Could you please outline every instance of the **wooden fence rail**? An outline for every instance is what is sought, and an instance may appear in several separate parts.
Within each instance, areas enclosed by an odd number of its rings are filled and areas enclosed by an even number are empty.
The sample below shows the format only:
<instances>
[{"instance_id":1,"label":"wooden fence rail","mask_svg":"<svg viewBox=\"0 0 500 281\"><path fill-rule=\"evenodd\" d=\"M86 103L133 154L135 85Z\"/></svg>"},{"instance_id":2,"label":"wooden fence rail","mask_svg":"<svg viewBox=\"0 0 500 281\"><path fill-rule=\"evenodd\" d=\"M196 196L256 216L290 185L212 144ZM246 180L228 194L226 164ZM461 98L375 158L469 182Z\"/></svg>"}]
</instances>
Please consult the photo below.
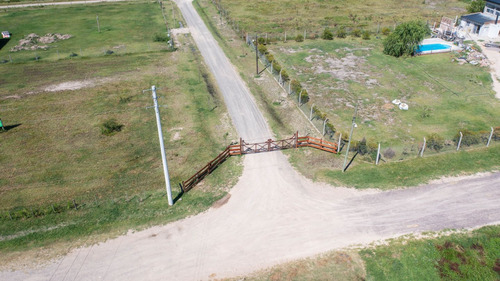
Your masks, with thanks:
<instances>
[{"instance_id":1,"label":"wooden fence rail","mask_svg":"<svg viewBox=\"0 0 500 281\"><path fill-rule=\"evenodd\" d=\"M309 136L299 137L297 131L294 136L288 139L278 140L274 140L270 139L265 142L257 143L246 143L241 137L239 144L230 145L215 158L206 165L187 180L182 182L180 185L183 192L187 192L195 186L199 182L212 172L222 163L231 156L272 151L303 147L310 147L333 153L337 153L337 144Z\"/></svg>"}]
</instances>

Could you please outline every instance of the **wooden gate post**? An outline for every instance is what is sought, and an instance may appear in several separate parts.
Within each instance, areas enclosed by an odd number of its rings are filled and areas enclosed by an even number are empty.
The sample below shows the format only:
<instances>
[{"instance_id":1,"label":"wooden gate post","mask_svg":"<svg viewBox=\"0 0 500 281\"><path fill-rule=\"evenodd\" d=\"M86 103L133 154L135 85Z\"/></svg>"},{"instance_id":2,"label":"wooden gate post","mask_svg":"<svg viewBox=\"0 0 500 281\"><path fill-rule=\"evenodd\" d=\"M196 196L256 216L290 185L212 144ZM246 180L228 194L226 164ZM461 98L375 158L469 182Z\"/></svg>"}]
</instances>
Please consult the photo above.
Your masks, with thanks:
<instances>
[{"instance_id":1,"label":"wooden gate post","mask_svg":"<svg viewBox=\"0 0 500 281\"><path fill-rule=\"evenodd\" d=\"M240 138L240 155L244 154L243 153L243 141L241 137Z\"/></svg>"}]
</instances>

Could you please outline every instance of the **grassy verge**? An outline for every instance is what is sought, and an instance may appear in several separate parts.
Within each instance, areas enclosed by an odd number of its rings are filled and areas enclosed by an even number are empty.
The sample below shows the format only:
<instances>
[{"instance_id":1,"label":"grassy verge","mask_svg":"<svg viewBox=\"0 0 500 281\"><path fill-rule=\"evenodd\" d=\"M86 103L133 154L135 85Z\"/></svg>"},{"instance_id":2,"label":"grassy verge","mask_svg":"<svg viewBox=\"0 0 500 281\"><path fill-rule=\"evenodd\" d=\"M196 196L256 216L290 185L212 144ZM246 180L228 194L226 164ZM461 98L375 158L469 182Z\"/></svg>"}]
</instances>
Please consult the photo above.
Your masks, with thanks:
<instances>
[{"instance_id":1,"label":"grassy verge","mask_svg":"<svg viewBox=\"0 0 500 281\"><path fill-rule=\"evenodd\" d=\"M401 238L389 241L387 245L365 248L360 250L334 251L315 257L284 264L245 276L245 280L270 280L274 281L295 280L406 280L496 280L500 277L500 254L498 250L500 243L500 226L489 226L465 233L456 233L435 238L428 238L416 239L412 237ZM239 277L227 280L242 280Z\"/></svg>"},{"instance_id":2,"label":"grassy verge","mask_svg":"<svg viewBox=\"0 0 500 281\"><path fill-rule=\"evenodd\" d=\"M175 52L156 51L69 60L54 60L0 65L0 73L7 75L0 93L1 118L8 130L0 133L2 148L0 163L2 170L0 177L0 265L10 266L41 251L50 253L49 257L67 251L69 246L74 247L123 233L130 229L139 229L155 224L164 224L206 210L214 202L224 196L242 172L241 158L231 158L193 190L186 194L171 208L167 204L154 110L148 107L152 105L151 93L141 91L157 85L166 151L174 197L180 197L179 182L186 179L222 151L232 139L237 139L224 105L208 72L200 63L201 57L188 46L193 45L190 38L182 36L180 40L184 47ZM108 134L102 134L103 123L114 119L121 130ZM56 91L49 91L54 86L61 87Z\"/></svg>"},{"instance_id":3,"label":"grassy verge","mask_svg":"<svg viewBox=\"0 0 500 281\"><path fill-rule=\"evenodd\" d=\"M445 176L455 176L480 172L491 171L497 171L500 167L500 145L497 144L488 148L479 148L473 150L447 153L398 162L393 162L376 166L372 163L362 163L350 168L344 173L341 172L343 157L335 156L319 156L316 158L310 155L317 152L304 151L286 151L291 163L302 173L315 180L327 182L334 185L351 186L358 188L376 188L385 189L414 186L420 184Z\"/></svg>"}]
</instances>

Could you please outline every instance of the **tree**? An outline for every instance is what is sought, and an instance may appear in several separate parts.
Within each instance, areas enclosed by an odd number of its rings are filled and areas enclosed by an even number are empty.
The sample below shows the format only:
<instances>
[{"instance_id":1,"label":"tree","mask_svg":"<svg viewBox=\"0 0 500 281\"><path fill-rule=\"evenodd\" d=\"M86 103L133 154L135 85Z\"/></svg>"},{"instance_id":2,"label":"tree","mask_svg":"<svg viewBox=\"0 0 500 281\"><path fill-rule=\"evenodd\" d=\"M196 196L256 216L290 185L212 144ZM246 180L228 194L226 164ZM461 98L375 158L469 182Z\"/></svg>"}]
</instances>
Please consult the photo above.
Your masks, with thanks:
<instances>
[{"instance_id":1,"label":"tree","mask_svg":"<svg viewBox=\"0 0 500 281\"><path fill-rule=\"evenodd\" d=\"M337 37L340 38L346 38L347 34L346 30L344 26L341 26L337 31Z\"/></svg>"},{"instance_id":2,"label":"tree","mask_svg":"<svg viewBox=\"0 0 500 281\"><path fill-rule=\"evenodd\" d=\"M413 54L422 40L424 39L424 36L430 34L430 30L426 23L421 21L412 21L404 23L397 26L395 30L385 39L383 43L384 47L384 54L393 56L398 57L407 55L408 56Z\"/></svg>"},{"instance_id":3,"label":"tree","mask_svg":"<svg viewBox=\"0 0 500 281\"><path fill-rule=\"evenodd\" d=\"M467 10L470 14L471 13L483 12L486 3L485 0L474 0L470 2L471 3L467 6Z\"/></svg>"}]
</instances>

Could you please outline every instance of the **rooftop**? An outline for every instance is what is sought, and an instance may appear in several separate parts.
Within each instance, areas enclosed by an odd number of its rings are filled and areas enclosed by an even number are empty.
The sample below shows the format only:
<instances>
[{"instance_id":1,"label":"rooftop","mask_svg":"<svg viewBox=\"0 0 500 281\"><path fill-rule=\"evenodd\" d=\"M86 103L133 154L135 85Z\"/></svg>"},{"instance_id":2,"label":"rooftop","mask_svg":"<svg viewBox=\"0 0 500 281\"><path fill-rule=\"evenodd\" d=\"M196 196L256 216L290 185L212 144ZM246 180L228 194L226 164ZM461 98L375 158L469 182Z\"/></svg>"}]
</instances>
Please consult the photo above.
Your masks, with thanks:
<instances>
[{"instance_id":1,"label":"rooftop","mask_svg":"<svg viewBox=\"0 0 500 281\"><path fill-rule=\"evenodd\" d=\"M488 14L482 13L473 13L475 14L470 14L462 16L461 19L466 21L475 23L481 25L482 25L487 22L495 21L496 19L497 18ZM500 0L496 0L499 2L500 2Z\"/></svg>"}]
</instances>

